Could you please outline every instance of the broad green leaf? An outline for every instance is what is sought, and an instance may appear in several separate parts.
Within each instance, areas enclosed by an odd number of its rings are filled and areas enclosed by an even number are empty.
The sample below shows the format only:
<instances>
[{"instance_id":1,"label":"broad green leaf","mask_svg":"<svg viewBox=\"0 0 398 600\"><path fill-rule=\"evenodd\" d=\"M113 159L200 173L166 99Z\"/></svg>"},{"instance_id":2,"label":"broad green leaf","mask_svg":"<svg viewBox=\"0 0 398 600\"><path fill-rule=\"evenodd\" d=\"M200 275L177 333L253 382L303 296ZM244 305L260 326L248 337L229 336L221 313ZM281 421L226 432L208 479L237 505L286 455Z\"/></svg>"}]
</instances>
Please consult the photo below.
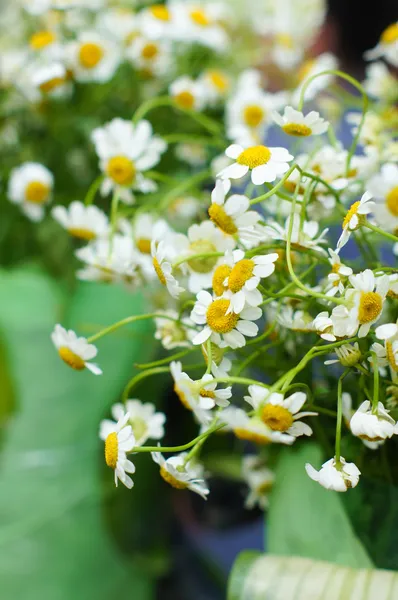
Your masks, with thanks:
<instances>
[{"instance_id":1,"label":"broad green leaf","mask_svg":"<svg viewBox=\"0 0 398 600\"><path fill-rule=\"evenodd\" d=\"M305 463L308 462L316 468L320 468L322 461L322 451L315 443L302 442L295 448L283 449L276 470L276 480L270 501L270 507L267 517L267 549L273 554L304 557L330 561L342 565L354 567L371 567L372 563L364 548L354 532L338 492L329 491L310 479L305 471Z\"/></svg>"},{"instance_id":2,"label":"broad green leaf","mask_svg":"<svg viewBox=\"0 0 398 600\"><path fill-rule=\"evenodd\" d=\"M243 552L236 561L230 577L228 600L387 600L395 600L398 596L398 573L393 571L370 569L356 569L341 566L327 562L295 557L284 557L272 555L258 555L248 552Z\"/></svg>"},{"instance_id":3,"label":"broad green leaf","mask_svg":"<svg viewBox=\"0 0 398 600\"><path fill-rule=\"evenodd\" d=\"M107 469L105 484L103 480L102 446L98 438L98 425L110 404L117 399L138 358L149 358L151 335L145 322L98 341L98 361L105 375L97 377L88 372L74 372L61 362L50 340L50 334L56 321L86 334L85 329L109 324L130 314L144 312L144 302L140 296L133 296L120 288L94 284L81 284L72 298L65 298L55 283L42 274L28 271L18 271L13 273L0 272L0 330L6 343L8 357L17 397L18 411L6 430L2 450L0 472L0 579L1 597L19 600L107 600L114 597L147 600L153 599L153 586L147 575L134 566L134 561L123 556L107 528L102 495L113 493L113 473ZM137 493L134 488L130 492L133 507ZM131 516L126 514L126 526ZM119 488L117 494L127 493Z\"/></svg>"}]
</instances>

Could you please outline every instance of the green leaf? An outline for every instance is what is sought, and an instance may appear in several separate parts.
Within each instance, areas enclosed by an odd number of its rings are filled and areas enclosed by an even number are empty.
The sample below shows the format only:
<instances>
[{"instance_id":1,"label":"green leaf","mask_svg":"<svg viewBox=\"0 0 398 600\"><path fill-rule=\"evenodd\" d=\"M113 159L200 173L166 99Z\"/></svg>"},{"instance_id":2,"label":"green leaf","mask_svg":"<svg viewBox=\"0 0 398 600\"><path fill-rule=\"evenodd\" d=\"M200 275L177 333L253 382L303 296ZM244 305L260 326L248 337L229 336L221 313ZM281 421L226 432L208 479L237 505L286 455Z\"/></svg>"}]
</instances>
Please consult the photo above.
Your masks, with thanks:
<instances>
[{"instance_id":1,"label":"green leaf","mask_svg":"<svg viewBox=\"0 0 398 600\"><path fill-rule=\"evenodd\" d=\"M307 476L304 464L308 462L316 468L320 468L322 461L322 451L315 443L301 442L294 448L283 448L276 470L276 480L270 501L270 507L267 517L267 549L273 554L305 557L329 561L350 567L372 567L372 562L354 532L338 492L328 491Z\"/></svg>"},{"instance_id":2,"label":"green leaf","mask_svg":"<svg viewBox=\"0 0 398 600\"><path fill-rule=\"evenodd\" d=\"M120 288L94 284L82 284L68 302L55 283L38 272L18 271L14 273L0 272L0 328L5 340L20 411L7 428L1 459L0 488L0 554L1 597L29 600L107 600L114 597L150 600L153 596L153 586L149 577L121 554L107 527L101 495L102 483L102 445L98 438L99 421L106 415L108 406L117 399L138 358L149 358L152 337L145 322L98 341L98 361L105 375L97 377L88 372L74 372L59 359L50 339L50 334L57 321L86 335L85 328L107 325L130 314L144 312L144 300L138 295L133 296ZM105 491L113 493L113 473L107 469ZM129 492L134 503L135 488ZM138 510L133 518L140 519ZM124 493L119 487L117 494Z\"/></svg>"}]
</instances>

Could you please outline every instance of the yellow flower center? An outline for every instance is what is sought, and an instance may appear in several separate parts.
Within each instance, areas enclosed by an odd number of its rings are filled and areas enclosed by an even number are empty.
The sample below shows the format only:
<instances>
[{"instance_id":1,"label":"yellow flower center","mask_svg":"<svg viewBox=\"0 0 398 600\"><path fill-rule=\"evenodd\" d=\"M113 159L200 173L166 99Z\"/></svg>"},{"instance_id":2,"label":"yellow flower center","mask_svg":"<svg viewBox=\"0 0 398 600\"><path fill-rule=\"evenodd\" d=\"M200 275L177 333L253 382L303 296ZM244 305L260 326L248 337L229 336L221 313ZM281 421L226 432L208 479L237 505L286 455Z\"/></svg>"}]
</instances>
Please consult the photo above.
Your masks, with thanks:
<instances>
[{"instance_id":1,"label":"yellow flower center","mask_svg":"<svg viewBox=\"0 0 398 600\"><path fill-rule=\"evenodd\" d=\"M160 474L163 479L169 484L176 489L182 490L187 488L187 483L183 482L184 481L179 480L170 473L166 468L167 467L162 466L160 469Z\"/></svg>"},{"instance_id":2,"label":"yellow flower center","mask_svg":"<svg viewBox=\"0 0 398 600\"><path fill-rule=\"evenodd\" d=\"M276 42L283 47L287 49L293 49L294 47L294 42L292 36L286 33L280 33L275 36L275 38Z\"/></svg>"},{"instance_id":3,"label":"yellow flower center","mask_svg":"<svg viewBox=\"0 0 398 600\"><path fill-rule=\"evenodd\" d=\"M255 264L253 260L249 259L242 259L233 267L229 277L228 284L229 289L234 293L235 293L241 290L246 282L252 277Z\"/></svg>"},{"instance_id":4,"label":"yellow flower center","mask_svg":"<svg viewBox=\"0 0 398 600\"><path fill-rule=\"evenodd\" d=\"M233 236L238 230L235 224L233 219L226 213L224 208L216 203L212 203L208 210L209 217L223 232Z\"/></svg>"},{"instance_id":5,"label":"yellow flower center","mask_svg":"<svg viewBox=\"0 0 398 600\"><path fill-rule=\"evenodd\" d=\"M166 285L166 279L160 264L156 257L154 257L153 260L153 266L158 277L162 285Z\"/></svg>"},{"instance_id":6,"label":"yellow flower center","mask_svg":"<svg viewBox=\"0 0 398 600\"><path fill-rule=\"evenodd\" d=\"M229 300L225 299L217 299L211 303L207 310L206 317L207 323L211 329L217 333L227 333L233 330L238 322L240 316L232 312L227 314L226 313L230 304Z\"/></svg>"},{"instance_id":7,"label":"yellow flower center","mask_svg":"<svg viewBox=\"0 0 398 600\"><path fill-rule=\"evenodd\" d=\"M152 16L161 21L165 21L166 22L170 20L170 13L166 6L165 6L161 4L157 4L150 7L149 10L151 12Z\"/></svg>"},{"instance_id":8,"label":"yellow flower center","mask_svg":"<svg viewBox=\"0 0 398 600\"><path fill-rule=\"evenodd\" d=\"M45 30L36 32L32 35L29 42L32 49L35 50L40 50L54 42L56 38L55 34L50 31Z\"/></svg>"},{"instance_id":9,"label":"yellow flower center","mask_svg":"<svg viewBox=\"0 0 398 600\"><path fill-rule=\"evenodd\" d=\"M131 185L135 178L136 172L135 166L133 162L126 157L121 155L122 156L116 156L111 158L108 162L106 169L108 176L118 184L123 186L127 186Z\"/></svg>"},{"instance_id":10,"label":"yellow flower center","mask_svg":"<svg viewBox=\"0 0 398 600\"><path fill-rule=\"evenodd\" d=\"M218 257L205 257L201 258L194 258L186 262L193 271L200 273L207 273L211 271L214 267L217 262ZM190 249L194 254L198 254L207 253L217 252L217 248L213 243L208 240L198 240L190 244Z\"/></svg>"},{"instance_id":11,"label":"yellow flower center","mask_svg":"<svg viewBox=\"0 0 398 600\"><path fill-rule=\"evenodd\" d=\"M396 360L395 354L393 346L393 343L387 340L385 345L386 351L386 355L389 363L394 372L398 372L398 364Z\"/></svg>"},{"instance_id":12,"label":"yellow flower center","mask_svg":"<svg viewBox=\"0 0 398 600\"><path fill-rule=\"evenodd\" d=\"M105 441L105 460L108 467L115 469L117 465L118 455L118 438L116 432L111 432L107 437Z\"/></svg>"},{"instance_id":13,"label":"yellow flower center","mask_svg":"<svg viewBox=\"0 0 398 600\"><path fill-rule=\"evenodd\" d=\"M381 35L381 39L382 43L387 44L391 44L398 40L398 25L397 23L393 23L386 28Z\"/></svg>"},{"instance_id":14,"label":"yellow flower center","mask_svg":"<svg viewBox=\"0 0 398 600\"><path fill-rule=\"evenodd\" d=\"M287 430L292 426L293 422L293 417L289 410L284 407L279 405L275 405L268 403L263 407L261 414L261 419L271 430L283 432Z\"/></svg>"},{"instance_id":15,"label":"yellow flower center","mask_svg":"<svg viewBox=\"0 0 398 600\"><path fill-rule=\"evenodd\" d=\"M262 445L271 443L271 439L267 436L257 432L242 428L235 428L234 431L235 435L240 439L245 440Z\"/></svg>"},{"instance_id":16,"label":"yellow flower center","mask_svg":"<svg viewBox=\"0 0 398 600\"><path fill-rule=\"evenodd\" d=\"M137 247L140 252L144 254L150 254L151 252L151 240L147 238L139 238L136 242Z\"/></svg>"},{"instance_id":17,"label":"yellow flower center","mask_svg":"<svg viewBox=\"0 0 398 600\"><path fill-rule=\"evenodd\" d=\"M177 105L185 109L192 109L194 105L195 101L195 99L194 95L190 92L186 90L179 93L175 95L174 99Z\"/></svg>"},{"instance_id":18,"label":"yellow flower center","mask_svg":"<svg viewBox=\"0 0 398 600\"><path fill-rule=\"evenodd\" d=\"M343 221L342 228L345 229L349 224L352 217L356 214L358 209L360 205L360 201L356 201L358 202L353 203L347 213ZM357 218L360 218L359 214Z\"/></svg>"},{"instance_id":19,"label":"yellow flower center","mask_svg":"<svg viewBox=\"0 0 398 600\"><path fill-rule=\"evenodd\" d=\"M229 87L229 81L227 77L220 71L214 70L208 72L208 76L211 82L217 89L220 93L224 93Z\"/></svg>"},{"instance_id":20,"label":"yellow flower center","mask_svg":"<svg viewBox=\"0 0 398 600\"><path fill-rule=\"evenodd\" d=\"M303 124L293 123L289 123L281 127L286 134L293 136L300 137L305 137L311 135L312 131L311 128Z\"/></svg>"},{"instance_id":21,"label":"yellow flower center","mask_svg":"<svg viewBox=\"0 0 398 600\"><path fill-rule=\"evenodd\" d=\"M192 20L196 24L204 27L210 25L211 21L204 11L204 10L198 8L198 9L193 10L190 12L190 16Z\"/></svg>"},{"instance_id":22,"label":"yellow flower center","mask_svg":"<svg viewBox=\"0 0 398 600\"><path fill-rule=\"evenodd\" d=\"M225 280L230 275L231 271L231 267L227 265L219 265L216 269L213 275L212 283L212 287L214 292L216 296L220 296L227 290L227 286L223 284Z\"/></svg>"},{"instance_id":23,"label":"yellow flower center","mask_svg":"<svg viewBox=\"0 0 398 600\"><path fill-rule=\"evenodd\" d=\"M59 355L64 362L69 366L75 370L79 371L85 369L85 363L83 359L67 347L65 346L61 346L58 351Z\"/></svg>"},{"instance_id":24,"label":"yellow flower center","mask_svg":"<svg viewBox=\"0 0 398 600\"><path fill-rule=\"evenodd\" d=\"M310 59L306 61L305 61L299 69L298 72L298 80L301 82L305 80L308 76L313 68L315 64L315 60L314 59Z\"/></svg>"},{"instance_id":25,"label":"yellow flower center","mask_svg":"<svg viewBox=\"0 0 398 600\"><path fill-rule=\"evenodd\" d=\"M210 390L207 390L203 388L201 388L199 392L199 394L201 397L205 397L213 399L216 397L214 392Z\"/></svg>"},{"instance_id":26,"label":"yellow flower center","mask_svg":"<svg viewBox=\"0 0 398 600\"><path fill-rule=\"evenodd\" d=\"M96 235L94 231L84 228L75 227L72 227L68 228L68 233L74 237L78 238L83 240L90 241L96 238Z\"/></svg>"},{"instance_id":27,"label":"yellow flower center","mask_svg":"<svg viewBox=\"0 0 398 600\"><path fill-rule=\"evenodd\" d=\"M342 266L338 263L334 263L332 266L331 272L335 274L338 274L339 272L340 266Z\"/></svg>"},{"instance_id":28,"label":"yellow flower center","mask_svg":"<svg viewBox=\"0 0 398 600\"><path fill-rule=\"evenodd\" d=\"M37 204L41 204L45 202L48 198L50 189L49 186L39 181L32 181L26 186L25 191L25 197L26 201Z\"/></svg>"},{"instance_id":29,"label":"yellow flower center","mask_svg":"<svg viewBox=\"0 0 398 600\"><path fill-rule=\"evenodd\" d=\"M250 127L257 127L262 121L265 115L264 111L261 106L255 105L249 105L244 108L243 117L246 124Z\"/></svg>"},{"instance_id":30,"label":"yellow flower center","mask_svg":"<svg viewBox=\"0 0 398 600\"><path fill-rule=\"evenodd\" d=\"M358 319L360 324L364 324L369 323L375 321L381 312L383 304L382 297L376 292L362 292L361 294L358 313Z\"/></svg>"},{"instance_id":31,"label":"yellow flower center","mask_svg":"<svg viewBox=\"0 0 398 600\"><path fill-rule=\"evenodd\" d=\"M92 42L88 42L81 45L79 52L79 61L82 66L87 69L92 69L96 67L103 57L104 51L102 47L97 44Z\"/></svg>"},{"instance_id":32,"label":"yellow flower center","mask_svg":"<svg viewBox=\"0 0 398 600\"><path fill-rule=\"evenodd\" d=\"M142 48L141 53L142 57L147 60L151 60L155 58L158 54L159 52L158 47L156 44L152 43L148 43Z\"/></svg>"},{"instance_id":33,"label":"yellow flower center","mask_svg":"<svg viewBox=\"0 0 398 600\"><path fill-rule=\"evenodd\" d=\"M256 145L258 146L253 146L246 149L239 155L237 159L237 163L241 165L247 166L251 169L268 163L271 157L271 152L268 147L261 145Z\"/></svg>"},{"instance_id":34,"label":"yellow flower center","mask_svg":"<svg viewBox=\"0 0 398 600\"><path fill-rule=\"evenodd\" d=\"M389 210L395 217L398 217L398 186L396 186L390 190L386 197L386 203Z\"/></svg>"}]
</instances>

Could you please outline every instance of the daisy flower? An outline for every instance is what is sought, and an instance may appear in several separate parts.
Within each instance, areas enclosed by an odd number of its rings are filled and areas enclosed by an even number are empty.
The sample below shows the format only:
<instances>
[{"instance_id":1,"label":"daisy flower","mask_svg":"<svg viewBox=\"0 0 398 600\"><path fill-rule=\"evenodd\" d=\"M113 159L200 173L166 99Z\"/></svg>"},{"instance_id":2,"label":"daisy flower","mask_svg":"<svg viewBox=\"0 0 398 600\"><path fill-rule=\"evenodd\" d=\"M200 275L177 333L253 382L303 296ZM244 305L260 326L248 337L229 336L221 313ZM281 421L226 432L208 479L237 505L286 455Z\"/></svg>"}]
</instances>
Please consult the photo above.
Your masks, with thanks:
<instances>
[{"instance_id":1,"label":"daisy flower","mask_svg":"<svg viewBox=\"0 0 398 600\"><path fill-rule=\"evenodd\" d=\"M151 403L143 403L135 398L131 400L127 400L125 405L118 403L114 404L111 409L111 413L115 421L107 419L102 421L100 425L100 438L104 440L106 439L110 431L114 430L117 426L117 422L122 421L127 413L129 418L124 422L130 426L135 439L134 446L143 446L148 439L160 440L164 435L164 425L166 418L164 414L160 412L156 412L155 406Z\"/></svg>"},{"instance_id":2,"label":"daisy flower","mask_svg":"<svg viewBox=\"0 0 398 600\"><path fill-rule=\"evenodd\" d=\"M101 422L100 432L100 436L105 442L105 459L107 466L114 470L115 485L118 486L118 479L129 489L133 488L134 483L129 474L135 473L135 467L133 463L127 459L126 453L131 451L136 445L135 438L131 426L127 424L129 420L129 414L125 413L116 424L111 420Z\"/></svg>"},{"instance_id":3,"label":"daisy flower","mask_svg":"<svg viewBox=\"0 0 398 600\"><path fill-rule=\"evenodd\" d=\"M37 55L48 60L62 60L62 46L59 42L56 31L49 29L43 29L35 32L30 36L29 43L30 51L31 49L33 55Z\"/></svg>"},{"instance_id":4,"label":"daisy flower","mask_svg":"<svg viewBox=\"0 0 398 600\"><path fill-rule=\"evenodd\" d=\"M103 34L106 39L113 39L118 43L127 46L139 34L139 24L138 15L126 7L123 7L121 11L119 7L105 9L99 12L96 22L96 28Z\"/></svg>"},{"instance_id":5,"label":"daisy flower","mask_svg":"<svg viewBox=\"0 0 398 600\"><path fill-rule=\"evenodd\" d=\"M388 103L392 104L398 100L397 80L385 64L383 61L378 61L371 64L366 68L366 78L363 84L365 89L369 95Z\"/></svg>"},{"instance_id":6,"label":"daisy flower","mask_svg":"<svg viewBox=\"0 0 398 600\"><path fill-rule=\"evenodd\" d=\"M51 214L54 219L72 236L81 240L90 241L98 237L107 236L109 229L109 224L107 215L104 212L94 205L85 206L84 204L78 201L74 201L67 207L61 206L57 206L52 209Z\"/></svg>"},{"instance_id":7,"label":"daisy flower","mask_svg":"<svg viewBox=\"0 0 398 600\"><path fill-rule=\"evenodd\" d=\"M237 144L233 144L227 148L225 152L228 157L236 160L236 162L222 170L218 175L222 179L239 179L243 177L251 170L251 180L254 185L261 185L267 182L273 182L278 177L284 174L289 168L289 162L294 158L285 148L277 147L272 148L262 145L253 146L245 148Z\"/></svg>"},{"instance_id":8,"label":"daisy flower","mask_svg":"<svg viewBox=\"0 0 398 600\"><path fill-rule=\"evenodd\" d=\"M337 341L333 331L333 322L327 311L321 311L314 319L312 324L313 328L320 337L325 340L332 342Z\"/></svg>"},{"instance_id":9,"label":"daisy flower","mask_svg":"<svg viewBox=\"0 0 398 600\"><path fill-rule=\"evenodd\" d=\"M258 456L254 455L245 455L242 460L242 476L249 489L249 492L246 498L245 504L246 508L251 509L257 505L264 510L269 506L268 495L272 488L275 480L275 474L268 468L264 464Z\"/></svg>"},{"instance_id":10,"label":"daisy flower","mask_svg":"<svg viewBox=\"0 0 398 600\"><path fill-rule=\"evenodd\" d=\"M311 316L308 312L301 310L294 310L292 306L285 306L282 310L276 317L278 322L284 329L288 329L297 332L302 333L306 333L313 332L314 330L313 320Z\"/></svg>"},{"instance_id":11,"label":"daisy flower","mask_svg":"<svg viewBox=\"0 0 398 600\"><path fill-rule=\"evenodd\" d=\"M159 136L153 135L151 124L145 120L140 121L134 125L131 121L115 118L103 127L97 128L92 132L92 140L95 146L96 152L100 159L100 167L105 176L101 190L103 195L107 195L113 190L117 191L121 200L128 204L132 204L135 198L130 189L135 189L145 193L157 190L156 184L143 176L143 172L149 170L159 162L161 154L166 150L167 145Z\"/></svg>"},{"instance_id":12,"label":"daisy flower","mask_svg":"<svg viewBox=\"0 0 398 600\"><path fill-rule=\"evenodd\" d=\"M30 83L34 89L30 98L31 100L36 102L44 97L63 98L69 94L72 90L65 66L59 62L43 63L30 63L28 72L30 79ZM30 96L29 91L27 96Z\"/></svg>"},{"instance_id":13,"label":"daisy flower","mask_svg":"<svg viewBox=\"0 0 398 600\"><path fill-rule=\"evenodd\" d=\"M339 492L346 492L348 489L356 487L359 481L360 471L354 463L347 463L343 457L340 457L340 464L337 466L335 458L333 458L324 463L318 472L313 466L308 463L304 466L309 477L327 489Z\"/></svg>"},{"instance_id":14,"label":"daisy flower","mask_svg":"<svg viewBox=\"0 0 398 600\"><path fill-rule=\"evenodd\" d=\"M188 453L184 453L165 459L161 453L157 452L152 452L153 461L160 466L160 474L163 479L174 488L179 490L186 489L196 493L206 500L209 490L204 479L204 470L202 465L196 461L187 461Z\"/></svg>"},{"instance_id":15,"label":"daisy flower","mask_svg":"<svg viewBox=\"0 0 398 600\"><path fill-rule=\"evenodd\" d=\"M273 431L283 432L295 438L304 435L308 436L312 435L312 430L310 426L299 420L308 416L317 416L319 413L311 412L299 412L306 401L306 395L302 392L296 392L286 398L280 393L270 393L266 388L256 385L250 385L248 388L249 396L244 396L244 400L249 403L256 412L258 417Z\"/></svg>"},{"instance_id":16,"label":"daisy flower","mask_svg":"<svg viewBox=\"0 0 398 600\"><path fill-rule=\"evenodd\" d=\"M94 82L103 83L109 81L113 76L120 63L120 54L117 46L113 41L106 39L97 31L83 31L78 34L77 40L68 43L65 49L65 57L67 65L72 72L75 79L81 82Z\"/></svg>"},{"instance_id":17,"label":"daisy flower","mask_svg":"<svg viewBox=\"0 0 398 600\"><path fill-rule=\"evenodd\" d=\"M291 236L291 243L293 250L295 247L307 248L326 254L321 245L326 243L327 241L325 237L329 229L324 229L319 235L319 223L315 221L305 221L301 223L300 215L295 213L293 217L289 216L285 223L285 227L283 227L276 222L269 223L265 228L267 234L273 239L287 241L288 239L291 218L293 218L293 222Z\"/></svg>"},{"instance_id":18,"label":"daisy flower","mask_svg":"<svg viewBox=\"0 0 398 600\"><path fill-rule=\"evenodd\" d=\"M350 237L351 233L357 229L366 222L366 215L373 211L375 203L371 201L372 194L368 192L365 192L360 200L352 204L343 221L342 225L343 231L337 243L337 248L340 249L347 243Z\"/></svg>"},{"instance_id":19,"label":"daisy flower","mask_svg":"<svg viewBox=\"0 0 398 600\"><path fill-rule=\"evenodd\" d=\"M383 58L393 66L398 67L398 21L388 26L382 33L378 44L372 49L367 51L364 55L366 60L372 60L380 58Z\"/></svg>"},{"instance_id":20,"label":"daisy flower","mask_svg":"<svg viewBox=\"0 0 398 600\"><path fill-rule=\"evenodd\" d=\"M318 112L312 111L306 115L288 105L284 110L283 116L276 112L272 112L272 117L276 124L280 126L285 133L292 136L301 137L306 137L312 135L320 135L326 132L329 126L328 122L321 118Z\"/></svg>"},{"instance_id":21,"label":"daisy flower","mask_svg":"<svg viewBox=\"0 0 398 600\"><path fill-rule=\"evenodd\" d=\"M50 201L54 182L53 174L44 166L38 163L26 162L11 171L8 187L8 196L11 202L20 205L22 211L27 217L33 221L40 221L44 215L44 206Z\"/></svg>"},{"instance_id":22,"label":"daisy flower","mask_svg":"<svg viewBox=\"0 0 398 600\"><path fill-rule=\"evenodd\" d=\"M382 165L380 172L369 179L367 183L367 187L369 191L376 200L373 208L373 212L377 220L377 222L384 230L392 232L398 230L398 165L388 163Z\"/></svg>"},{"instance_id":23,"label":"daisy flower","mask_svg":"<svg viewBox=\"0 0 398 600\"><path fill-rule=\"evenodd\" d=\"M133 64L135 68L143 74L148 75L152 77L165 75L169 72L171 65L171 51L169 43L165 40L155 40L141 36L136 36L131 43L126 51L126 58Z\"/></svg>"},{"instance_id":24,"label":"daisy flower","mask_svg":"<svg viewBox=\"0 0 398 600\"><path fill-rule=\"evenodd\" d=\"M236 348L243 347L246 343L245 336L250 337L255 337L258 332L258 327L253 321L259 320L263 313L260 307L252 307L243 309L239 315L230 311L230 299L223 297L213 299L209 292L202 291L197 294L197 300L191 313L191 318L196 324L203 325L202 331L198 333L192 341L194 345L202 344L210 338L217 346Z\"/></svg>"},{"instance_id":25,"label":"daisy flower","mask_svg":"<svg viewBox=\"0 0 398 600\"><path fill-rule=\"evenodd\" d=\"M210 69L203 72L198 80L202 83L206 98L207 103L210 105L217 105L220 101L224 100L230 89L231 85L231 80L227 73L221 70L214 69Z\"/></svg>"},{"instance_id":26,"label":"daisy flower","mask_svg":"<svg viewBox=\"0 0 398 600\"><path fill-rule=\"evenodd\" d=\"M208 47L218 52L226 51L229 43L227 34L220 21L224 15L224 4L215 2L210 3L195 0L194 2L183 0L174 0L170 5L174 19L173 36L175 40L191 44L196 43Z\"/></svg>"},{"instance_id":27,"label":"daisy flower","mask_svg":"<svg viewBox=\"0 0 398 600\"><path fill-rule=\"evenodd\" d=\"M331 296L335 296L338 292L343 295L344 291L344 283L347 277L349 277L353 272L351 268L342 264L339 256L336 252L329 248L328 251L330 258L327 259L331 265L332 269L331 273L328 276L328 280L332 286L326 293L326 295Z\"/></svg>"},{"instance_id":28,"label":"daisy flower","mask_svg":"<svg viewBox=\"0 0 398 600\"><path fill-rule=\"evenodd\" d=\"M350 428L352 433L356 436L371 442L379 442L391 437L398 432L398 425L380 401L378 404L377 411L374 411L370 403L367 399L359 407L350 420Z\"/></svg>"},{"instance_id":29,"label":"daisy flower","mask_svg":"<svg viewBox=\"0 0 398 600\"><path fill-rule=\"evenodd\" d=\"M377 338L385 343L381 344L376 343L372 345L371 350L375 351L378 356L379 361L378 362L379 366L389 366L394 373L398 373L398 323L387 323L376 328L375 333Z\"/></svg>"},{"instance_id":30,"label":"daisy flower","mask_svg":"<svg viewBox=\"0 0 398 600\"><path fill-rule=\"evenodd\" d=\"M168 247L166 246L164 241L157 242L156 240L152 240L151 245L151 253L153 261L153 267L158 278L161 284L165 286L172 297L177 298L185 290L180 285L172 273L172 264L167 260L168 256Z\"/></svg>"},{"instance_id":31,"label":"daisy flower","mask_svg":"<svg viewBox=\"0 0 398 600\"><path fill-rule=\"evenodd\" d=\"M231 406L222 411L220 417L234 433L236 437L242 440L253 442L260 445L264 445L272 443L278 443L290 445L295 441L295 437L279 431L274 431L269 427L257 416L253 417L249 417L247 413L242 409Z\"/></svg>"},{"instance_id":32,"label":"daisy flower","mask_svg":"<svg viewBox=\"0 0 398 600\"><path fill-rule=\"evenodd\" d=\"M353 367L359 363L362 358L362 354L359 347L359 345L356 341L353 345L349 344L345 344L341 346L334 349L337 359L332 359L324 361L324 365L329 365L339 363L345 367Z\"/></svg>"},{"instance_id":33,"label":"daisy flower","mask_svg":"<svg viewBox=\"0 0 398 600\"><path fill-rule=\"evenodd\" d=\"M174 13L171 6L159 3L145 8L139 12L137 16L139 23L139 27L143 34L149 38L155 40L171 39L174 27Z\"/></svg>"},{"instance_id":34,"label":"daisy flower","mask_svg":"<svg viewBox=\"0 0 398 600\"><path fill-rule=\"evenodd\" d=\"M163 311L163 312L173 318L175 321L162 317L157 317L154 319L156 330L155 335L155 339L160 340L165 349L170 350L179 347L183 347L192 348L192 338L196 335L196 331L192 329L193 323L187 316L182 318L177 323L178 315L177 311L171 310Z\"/></svg>"},{"instance_id":35,"label":"daisy flower","mask_svg":"<svg viewBox=\"0 0 398 600\"><path fill-rule=\"evenodd\" d=\"M181 76L172 83L169 88L170 96L173 98L176 105L182 109L201 111L204 107L206 102L206 91L202 82L198 80L196 81L187 76Z\"/></svg>"},{"instance_id":36,"label":"daisy flower","mask_svg":"<svg viewBox=\"0 0 398 600\"><path fill-rule=\"evenodd\" d=\"M51 335L52 342L56 348L61 359L69 366L75 370L80 371L86 368L90 370L93 374L98 375L102 374L102 370L95 364L90 362L97 354L97 348L92 344L88 343L87 339L83 337L78 337L73 330L67 330L57 323Z\"/></svg>"},{"instance_id":37,"label":"daisy flower","mask_svg":"<svg viewBox=\"0 0 398 600\"><path fill-rule=\"evenodd\" d=\"M342 392L342 410L343 418L348 429L350 430L350 425L351 419L355 412L352 407L352 398L350 394L346 392ZM370 441L361 436L361 440L366 447L372 450L376 450L384 444L385 440L375 441Z\"/></svg>"}]
</instances>

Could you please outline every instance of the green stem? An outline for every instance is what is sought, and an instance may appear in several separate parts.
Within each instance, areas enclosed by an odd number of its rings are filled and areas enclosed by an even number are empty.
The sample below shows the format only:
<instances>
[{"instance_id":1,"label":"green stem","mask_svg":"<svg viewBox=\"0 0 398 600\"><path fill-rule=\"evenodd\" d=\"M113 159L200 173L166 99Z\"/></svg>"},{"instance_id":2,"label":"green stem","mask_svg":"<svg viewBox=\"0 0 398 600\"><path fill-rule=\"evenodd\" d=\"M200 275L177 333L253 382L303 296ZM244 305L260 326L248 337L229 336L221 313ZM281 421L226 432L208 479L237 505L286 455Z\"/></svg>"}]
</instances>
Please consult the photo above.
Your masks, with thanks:
<instances>
[{"instance_id":1,"label":"green stem","mask_svg":"<svg viewBox=\"0 0 398 600\"><path fill-rule=\"evenodd\" d=\"M224 256L224 252L203 252L205 253L201 253L189 255L182 258L173 263L172 267L175 268L181 264L185 262L189 262L189 261L198 259L207 258L219 257Z\"/></svg>"},{"instance_id":2,"label":"green stem","mask_svg":"<svg viewBox=\"0 0 398 600\"><path fill-rule=\"evenodd\" d=\"M172 361L177 360L185 356L198 350L198 347L194 347L186 350L185 351L181 351L172 355L159 360L147 363L135 363L133 367L140 369L146 369L168 364Z\"/></svg>"},{"instance_id":3,"label":"green stem","mask_svg":"<svg viewBox=\"0 0 398 600\"><path fill-rule=\"evenodd\" d=\"M203 433L186 444L178 446L167 447L157 446L148 446L134 447L131 451L131 453L144 452L165 452L170 453L181 452L186 450L190 448L202 440L207 438L208 436L226 426L224 422Z\"/></svg>"},{"instance_id":4,"label":"green stem","mask_svg":"<svg viewBox=\"0 0 398 600\"><path fill-rule=\"evenodd\" d=\"M275 186L266 193L250 201L250 205L252 205L262 201L268 198L277 192L277 190L281 187L291 174L297 166L295 162L279 181Z\"/></svg>"},{"instance_id":5,"label":"green stem","mask_svg":"<svg viewBox=\"0 0 398 600\"><path fill-rule=\"evenodd\" d=\"M398 242L398 237L396 236L391 233L384 231L376 226L372 224L368 221L363 225L366 227L392 241L395 243Z\"/></svg>"},{"instance_id":6,"label":"green stem","mask_svg":"<svg viewBox=\"0 0 398 600\"><path fill-rule=\"evenodd\" d=\"M372 408L372 414L378 414L379 392L379 376L378 361L377 354L374 352L371 353L372 358L372 362L374 377L373 393Z\"/></svg>"},{"instance_id":7,"label":"green stem","mask_svg":"<svg viewBox=\"0 0 398 600\"><path fill-rule=\"evenodd\" d=\"M122 396L123 403L128 399L129 394L133 387L135 387L139 382L148 377L157 374L165 373L169 373L170 371L169 367L158 367L149 369L138 374L131 378L125 387Z\"/></svg>"},{"instance_id":8,"label":"green stem","mask_svg":"<svg viewBox=\"0 0 398 600\"><path fill-rule=\"evenodd\" d=\"M96 178L90 186L87 192L84 200L84 204L87 206L93 204L96 194L102 183L104 179L104 175L100 175L100 176Z\"/></svg>"},{"instance_id":9,"label":"green stem","mask_svg":"<svg viewBox=\"0 0 398 600\"><path fill-rule=\"evenodd\" d=\"M211 372L212 362L212 346L211 339L210 337L207 341L206 345L207 363L207 368L205 374L207 375Z\"/></svg>"},{"instance_id":10,"label":"green stem","mask_svg":"<svg viewBox=\"0 0 398 600\"><path fill-rule=\"evenodd\" d=\"M341 439L342 417L342 384L343 380L351 369L347 369L340 377L338 383L337 396L338 394L337 413L336 431L335 452L335 460L336 466L338 469L341 464Z\"/></svg>"}]
</instances>

